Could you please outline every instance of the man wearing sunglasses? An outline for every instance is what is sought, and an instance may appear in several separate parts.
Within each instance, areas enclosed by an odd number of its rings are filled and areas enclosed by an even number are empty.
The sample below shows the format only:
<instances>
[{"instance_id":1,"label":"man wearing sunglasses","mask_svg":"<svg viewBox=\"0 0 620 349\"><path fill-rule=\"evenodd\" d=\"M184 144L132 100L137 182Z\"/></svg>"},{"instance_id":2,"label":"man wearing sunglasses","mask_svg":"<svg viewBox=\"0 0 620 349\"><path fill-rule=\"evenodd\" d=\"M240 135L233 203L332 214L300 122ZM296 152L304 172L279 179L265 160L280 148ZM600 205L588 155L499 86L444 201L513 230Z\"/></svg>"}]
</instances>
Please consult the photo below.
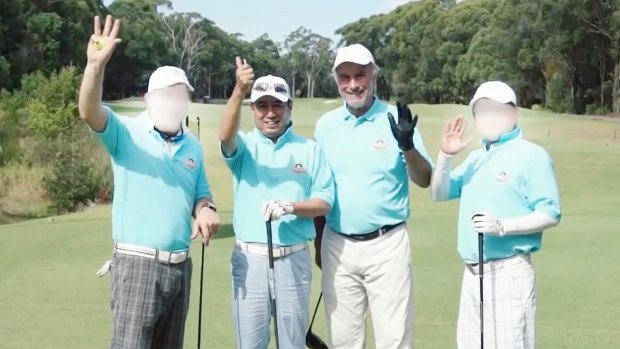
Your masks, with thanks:
<instances>
[{"instance_id":1,"label":"man wearing sunglasses","mask_svg":"<svg viewBox=\"0 0 620 349\"><path fill-rule=\"evenodd\" d=\"M536 307L536 287L534 270L529 255L541 248L542 231L558 224L561 216L558 191L552 159L543 148L523 139L521 129L517 124L519 115L515 92L504 82L492 81L481 84L470 103L473 111L475 126L482 139L480 148L472 152L460 166L451 171L452 158L470 144L463 136L467 122L461 115L445 126L436 168L432 177L432 195L434 200L442 201L460 198L458 225L458 251L465 264L462 286L457 331L458 349L480 348L480 305L478 233L484 234L483 250L484 348L534 348L534 322Z\"/></svg>"},{"instance_id":2,"label":"man wearing sunglasses","mask_svg":"<svg viewBox=\"0 0 620 349\"><path fill-rule=\"evenodd\" d=\"M266 349L269 343L270 301L268 282L268 253L265 221L272 221L273 232L275 279L280 348L304 348L309 318L309 304L311 277L311 262L307 243L315 237L312 217L326 215L332 205L334 193L333 179L326 160L315 142L295 134L292 129L291 114L293 104L288 86L284 79L272 75L260 77L253 83L254 75L251 66L237 57L236 85L226 107L220 130L221 152L233 175L234 197L233 227L236 235L236 245L232 255L233 311L236 330L237 347L245 349ZM250 108L255 128L247 133L239 132L241 108L244 97L251 89Z\"/></svg>"},{"instance_id":3,"label":"man wearing sunglasses","mask_svg":"<svg viewBox=\"0 0 620 349\"><path fill-rule=\"evenodd\" d=\"M336 197L333 208L325 218L316 219L317 238L315 242L317 264L322 267L322 289L325 302L330 349L360 349L365 347L367 308L371 308L375 342L378 349L404 349L413 347L413 296L410 246L407 225L409 214L409 180L422 188L430 184L431 164L419 131L408 107L401 104L395 107L379 100L374 94L378 68L370 51L360 44L339 48L332 70L341 95L345 102L343 106L322 116L316 125L315 138L325 153L334 175L336 187ZM398 125L394 119L394 115L398 115Z\"/></svg>"}]
</instances>

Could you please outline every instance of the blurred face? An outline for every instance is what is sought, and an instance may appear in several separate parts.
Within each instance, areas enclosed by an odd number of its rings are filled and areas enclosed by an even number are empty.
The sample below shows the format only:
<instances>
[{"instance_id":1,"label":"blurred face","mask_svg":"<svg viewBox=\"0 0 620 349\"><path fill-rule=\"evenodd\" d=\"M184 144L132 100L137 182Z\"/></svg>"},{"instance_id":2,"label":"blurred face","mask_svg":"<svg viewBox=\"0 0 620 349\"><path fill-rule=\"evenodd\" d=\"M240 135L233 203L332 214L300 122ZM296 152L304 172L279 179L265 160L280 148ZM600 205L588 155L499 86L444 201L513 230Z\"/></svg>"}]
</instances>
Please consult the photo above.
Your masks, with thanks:
<instances>
[{"instance_id":1,"label":"blurred face","mask_svg":"<svg viewBox=\"0 0 620 349\"><path fill-rule=\"evenodd\" d=\"M518 120L518 112L516 107L510 104L505 104L489 99L481 99L474 105L473 112L475 120L475 125L477 130L484 139L490 142L493 142L498 140L500 136L514 129Z\"/></svg>"},{"instance_id":2,"label":"blurred face","mask_svg":"<svg viewBox=\"0 0 620 349\"><path fill-rule=\"evenodd\" d=\"M149 116L152 120L155 127L161 131L172 134L178 132L182 126L182 122L187 115L190 103L188 90L186 85L182 84L175 85L153 91L144 96Z\"/></svg>"},{"instance_id":3,"label":"blurred face","mask_svg":"<svg viewBox=\"0 0 620 349\"><path fill-rule=\"evenodd\" d=\"M275 139L283 134L288 126L290 119L290 114L291 110L288 103L283 102L272 96L264 96L251 105L252 110L256 127L263 135L271 139Z\"/></svg>"},{"instance_id":4,"label":"blurred face","mask_svg":"<svg viewBox=\"0 0 620 349\"><path fill-rule=\"evenodd\" d=\"M338 66L336 70L336 78L340 95L346 102L348 106L354 109L358 109L362 108L373 98L375 77L373 67L371 64L364 66L349 62L345 62Z\"/></svg>"}]
</instances>

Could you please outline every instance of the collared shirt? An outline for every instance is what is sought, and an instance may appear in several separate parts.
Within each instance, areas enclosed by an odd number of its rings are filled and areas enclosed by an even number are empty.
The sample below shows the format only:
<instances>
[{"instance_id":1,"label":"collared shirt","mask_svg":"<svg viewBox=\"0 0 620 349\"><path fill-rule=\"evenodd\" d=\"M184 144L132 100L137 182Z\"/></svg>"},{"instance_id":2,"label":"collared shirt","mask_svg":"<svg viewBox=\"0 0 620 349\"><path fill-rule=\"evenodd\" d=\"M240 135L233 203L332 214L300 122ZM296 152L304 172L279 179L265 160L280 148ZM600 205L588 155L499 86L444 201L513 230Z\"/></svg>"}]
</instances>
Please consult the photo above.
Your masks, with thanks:
<instances>
[{"instance_id":1,"label":"collared shirt","mask_svg":"<svg viewBox=\"0 0 620 349\"><path fill-rule=\"evenodd\" d=\"M290 126L275 143L266 137L257 129L247 133L237 133L237 151L230 157L223 156L233 175L234 197L233 226L237 239L247 243L267 243L265 220L262 211L262 204L269 200L278 199L290 202L304 201L316 198L324 201L330 205L333 205L334 185L330 169L321 151L316 142L294 134ZM272 223L273 241L274 245L290 246L314 239L315 235L313 219L291 215L286 215Z\"/></svg>"},{"instance_id":2,"label":"collared shirt","mask_svg":"<svg viewBox=\"0 0 620 349\"><path fill-rule=\"evenodd\" d=\"M333 171L336 187L336 198L332 209L325 219L332 230L348 234L364 234L375 230L383 226L400 223L409 217L409 182L404 156L392 133L387 115L389 111L397 121L398 115L396 107L376 99L370 109L363 115L357 118L351 114L345 105L322 116L316 124L315 138L323 150ZM433 164L424 146L419 129L416 127L413 139L415 148L431 164Z\"/></svg>"},{"instance_id":3,"label":"collared shirt","mask_svg":"<svg viewBox=\"0 0 620 349\"><path fill-rule=\"evenodd\" d=\"M114 176L113 223L113 239L118 242L169 251L187 250L190 244L192 212L196 203L203 198L211 197L211 193L204 169L203 150L198 140L187 131L175 136L172 142L166 142L154 128L151 120L145 112L133 118L118 115L108 108L108 118L106 129L101 133L93 132L104 145L111 157Z\"/></svg>"},{"instance_id":4,"label":"collared shirt","mask_svg":"<svg viewBox=\"0 0 620 349\"><path fill-rule=\"evenodd\" d=\"M490 144L482 141L483 147L470 153L466 160L450 174L451 180L449 199L460 198L460 204L458 228L458 249L462 259L469 263L478 263L478 241L471 219L474 212L483 211L499 219L509 219L524 216L536 211L544 213L557 220L561 217L558 189L555 177L552 159L543 148L522 138L522 132L519 127L501 136L498 142ZM502 237L486 234L484 246L484 261L507 258L518 254L535 252L541 248L542 231L525 235L509 235Z\"/></svg>"}]
</instances>

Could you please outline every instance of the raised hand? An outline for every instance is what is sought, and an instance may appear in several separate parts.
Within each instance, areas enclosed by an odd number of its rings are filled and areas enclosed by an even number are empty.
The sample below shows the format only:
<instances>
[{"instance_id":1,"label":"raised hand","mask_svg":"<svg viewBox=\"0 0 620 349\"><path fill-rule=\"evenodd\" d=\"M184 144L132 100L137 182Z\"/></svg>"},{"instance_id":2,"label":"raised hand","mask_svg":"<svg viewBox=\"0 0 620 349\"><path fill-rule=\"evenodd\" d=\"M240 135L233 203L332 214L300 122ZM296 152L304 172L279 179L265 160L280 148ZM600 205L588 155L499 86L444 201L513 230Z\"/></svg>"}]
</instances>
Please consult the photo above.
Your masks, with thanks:
<instances>
[{"instance_id":1,"label":"raised hand","mask_svg":"<svg viewBox=\"0 0 620 349\"><path fill-rule=\"evenodd\" d=\"M94 17L94 32L90 39L87 49L87 58L89 64L105 65L109 60L115 48L122 40L118 38L120 27L120 20L118 19L113 20L112 16L108 15L106 18L105 24L102 31L99 15Z\"/></svg>"},{"instance_id":2,"label":"raised hand","mask_svg":"<svg viewBox=\"0 0 620 349\"><path fill-rule=\"evenodd\" d=\"M398 119L398 123L397 125L392 114L388 112L388 117L391 129L400 149L404 151L408 151L414 148L413 137L417 122L418 116L412 117L412 113L407 105L397 101Z\"/></svg>"},{"instance_id":3,"label":"raised hand","mask_svg":"<svg viewBox=\"0 0 620 349\"><path fill-rule=\"evenodd\" d=\"M236 84L241 90L244 94L248 92L252 87L254 80L255 75L253 69L246 61L241 59L240 57L236 57Z\"/></svg>"},{"instance_id":4,"label":"raised hand","mask_svg":"<svg viewBox=\"0 0 620 349\"><path fill-rule=\"evenodd\" d=\"M472 139L463 140L463 135L467 125L467 121L463 116L459 116L454 119L449 121L446 125L443 132L442 136L441 147L440 146L442 152L449 155L454 155L460 152L466 148L470 143Z\"/></svg>"}]
</instances>

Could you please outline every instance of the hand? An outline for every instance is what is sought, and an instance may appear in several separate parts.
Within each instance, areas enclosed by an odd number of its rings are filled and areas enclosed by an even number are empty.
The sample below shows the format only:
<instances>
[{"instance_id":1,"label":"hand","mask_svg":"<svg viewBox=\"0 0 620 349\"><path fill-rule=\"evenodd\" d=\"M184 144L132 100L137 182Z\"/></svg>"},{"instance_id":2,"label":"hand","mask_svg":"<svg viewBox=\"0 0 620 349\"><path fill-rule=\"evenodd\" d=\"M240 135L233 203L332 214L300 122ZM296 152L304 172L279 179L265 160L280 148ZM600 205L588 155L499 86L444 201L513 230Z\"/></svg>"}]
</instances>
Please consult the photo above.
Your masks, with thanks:
<instances>
[{"instance_id":1,"label":"hand","mask_svg":"<svg viewBox=\"0 0 620 349\"><path fill-rule=\"evenodd\" d=\"M271 200L263 203L262 208L262 212L265 218L265 221L274 221L280 219L284 215L293 213L294 209L291 203L286 201L278 200Z\"/></svg>"},{"instance_id":2,"label":"hand","mask_svg":"<svg viewBox=\"0 0 620 349\"><path fill-rule=\"evenodd\" d=\"M454 155L460 152L466 148L471 143L471 138L466 141L463 140L463 134L467 125L467 121L463 116L459 116L454 119L449 121L446 125L444 131L442 135L442 140L440 148L442 152L448 155Z\"/></svg>"},{"instance_id":3,"label":"hand","mask_svg":"<svg viewBox=\"0 0 620 349\"><path fill-rule=\"evenodd\" d=\"M219 215L214 211L207 207L203 207L199 210L194 222L192 236L191 235L192 240L198 237L199 234L202 235L202 243L208 246L210 238L216 234L220 228L221 222Z\"/></svg>"},{"instance_id":4,"label":"hand","mask_svg":"<svg viewBox=\"0 0 620 349\"><path fill-rule=\"evenodd\" d=\"M490 234L501 236L504 236L505 232L504 231L503 223L498 219L485 212L476 212L471 218L475 231L479 233Z\"/></svg>"},{"instance_id":5,"label":"hand","mask_svg":"<svg viewBox=\"0 0 620 349\"><path fill-rule=\"evenodd\" d=\"M121 41L121 40L118 36L120 28L120 20L118 19L113 20L112 16L108 15L102 32L99 15L94 17L94 33L91 37L87 49L87 60L89 64L105 65L109 60L115 48Z\"/></svg>"},{"instance_id":6,"label":"hand","mask_svg":"<svg viewBox=\"0 0 620 349\"><path fill-rule=\"evenodd\" d=\"M398 124L396 124L393 115L388 112L388 116L392 132L398 143L399 148L405 152L414 148L413 138L414 132L417 122L418 116L413 117L409 108L406 104L397 101L398 119Z\"/></svg>"},{"instance_id":7,"label":"hand","mask_svg":"<svg viewBox=\"0 0 620 349\"><path fill-rule=\"evenodd\" d=\"M236 84L239 88L243 94L246 94L252 87L254 80L255 75L252 67L239 57L236 57Z\"/></svg>"}]
</instances>

